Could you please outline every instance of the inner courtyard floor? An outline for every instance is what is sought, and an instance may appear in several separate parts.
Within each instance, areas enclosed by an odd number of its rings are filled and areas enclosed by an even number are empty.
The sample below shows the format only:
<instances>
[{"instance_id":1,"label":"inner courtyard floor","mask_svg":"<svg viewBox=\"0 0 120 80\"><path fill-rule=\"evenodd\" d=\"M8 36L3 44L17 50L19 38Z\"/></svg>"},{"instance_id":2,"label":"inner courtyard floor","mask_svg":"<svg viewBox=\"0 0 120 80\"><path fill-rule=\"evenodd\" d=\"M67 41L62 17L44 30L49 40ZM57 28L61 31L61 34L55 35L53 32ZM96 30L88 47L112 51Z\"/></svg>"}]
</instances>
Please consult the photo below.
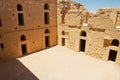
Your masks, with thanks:
<instances>
[{"instance_id":1,"label":"inner courtyard floor","mask_svg":"<svg viewBox=\"0 0 120 80\"><path fill-rule=\"evenodd\" d=\"M18 58L19 61L29 70L40 80L120 80L120 66L119 66L113 62L101 61L103 60L96 59L84 54L79 52L75 52L65 47L57 46L44 50L35 53L21 58Z\"/></svg>"}]
</instances>

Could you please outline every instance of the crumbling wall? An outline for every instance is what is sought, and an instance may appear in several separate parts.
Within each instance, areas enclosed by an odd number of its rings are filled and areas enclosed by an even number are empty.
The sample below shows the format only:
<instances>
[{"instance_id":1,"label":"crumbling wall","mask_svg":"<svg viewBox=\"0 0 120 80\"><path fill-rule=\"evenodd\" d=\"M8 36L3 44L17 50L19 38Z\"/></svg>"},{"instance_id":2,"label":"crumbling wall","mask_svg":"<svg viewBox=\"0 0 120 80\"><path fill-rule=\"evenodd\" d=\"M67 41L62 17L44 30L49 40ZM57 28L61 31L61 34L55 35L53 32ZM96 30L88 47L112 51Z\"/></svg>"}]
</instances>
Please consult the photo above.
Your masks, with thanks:
<instances>
[{"instance_id":1,"label":"crumbling wall","mask_svg":"<svg viewBox=\"0 0 120 80\"><path fill-rule=\"evenodd\" d=\"M111 45L111 44L114 39L120 41L120 37L118 35L120 34L119 23L119 13L120 9L111 8L109 9L100 9L95 13L90 13L87 11L86 10L82 4L67 0L65 3L69 3L69 9L67 10L65 10L65 14L59 12L61 11L59 7L58 8L59 11L58 12L57 16L59 17L58 20L58 45L62 45L63 44L62 40L64 37L65 41L64 42L65 46L75 51L80 52L82 51L86 53L85 54L107 61L111 60L109 58L111 54L110 51L112 50L117 52L117 56L115 58L115 62L119 64L120 64L120 51L119 46L120 48L120 42L118 46ZM61 22L61 15L64 15L64 23ZM62 31L69 34L67 34L61 35ZM62 4L58 4L59 6L63 6L64 3L60 3ZM83 32L85 33L85 36L80 34ZM84 47L85 51L83 49ZM82 40L83 42L80 41Z\"/></svg>"}]
</instances>

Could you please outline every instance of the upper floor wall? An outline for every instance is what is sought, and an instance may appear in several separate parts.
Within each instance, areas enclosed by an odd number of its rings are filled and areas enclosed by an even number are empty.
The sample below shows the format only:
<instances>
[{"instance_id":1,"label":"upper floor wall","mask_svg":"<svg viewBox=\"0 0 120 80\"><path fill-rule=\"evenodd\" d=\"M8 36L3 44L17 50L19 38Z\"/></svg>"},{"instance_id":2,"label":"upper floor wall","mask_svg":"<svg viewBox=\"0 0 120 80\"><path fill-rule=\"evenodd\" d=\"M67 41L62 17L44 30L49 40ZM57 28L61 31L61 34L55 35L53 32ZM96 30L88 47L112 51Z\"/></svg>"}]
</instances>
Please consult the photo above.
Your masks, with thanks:
<instances>
[{"instance_id":1,"label":"upper floor wall","mask_svg":"<svg viewBox=\"0 0 120 80\"><path fill-rule=\"evenodd\" d=\"M56 21L57 17L57 1L55 0L0 0L0 32L4 32L18 30L23 30L39 28L48 27L53 26L51 27L56 27L57 19Z\"/></svg>"},{"instance_id":2,"label":"upper floor wall","mask_svg":"<svg viewBox=\"0 0 120 80\"><path fill-rule=\"evenodd\" d=\"M58 12L57 10L58 14L57 13L58 17L58 25L61 24L70 25L74 26L72 25L76 25L80 26L84 23L87 23L89 16L89 12L83 7L85 6L80 3L75 2L68 0L64 1L58 1Z\"/></svg>"},{"instance_id":3,"label":"upper floor wall","mask_svg":"<svg viewBox=\"0 0 120 80\"><path fill-rule=\"evenodd\" d=\"M59 0L58 3L58 8L57 13L58 11L57 15L58 19L58 25L62 25L64 24L70 26L75 26L79 27L80 25L80 27L84 26L88 26L87 28L91 30L94 30L104 32L107 30L120 30L120 8L112 8L104 9L100 9L95 13L90 13L83 7L85 6L80 3L75 2L68 0Z\"/></svg>"},{"instance_id":4,"label":"upper floor wall","mask_svg":"<svg viewBox=\"0 0 120 80\"><path fill-rule=\"evenodd\" d=\"M89 22L90 26L95 28L99 28L108 30L112 29L110 30L116 30L120 29L120 8L111 8L107 9L99 9L96 13L91 15Z\"/></svg>"}]
</instances>

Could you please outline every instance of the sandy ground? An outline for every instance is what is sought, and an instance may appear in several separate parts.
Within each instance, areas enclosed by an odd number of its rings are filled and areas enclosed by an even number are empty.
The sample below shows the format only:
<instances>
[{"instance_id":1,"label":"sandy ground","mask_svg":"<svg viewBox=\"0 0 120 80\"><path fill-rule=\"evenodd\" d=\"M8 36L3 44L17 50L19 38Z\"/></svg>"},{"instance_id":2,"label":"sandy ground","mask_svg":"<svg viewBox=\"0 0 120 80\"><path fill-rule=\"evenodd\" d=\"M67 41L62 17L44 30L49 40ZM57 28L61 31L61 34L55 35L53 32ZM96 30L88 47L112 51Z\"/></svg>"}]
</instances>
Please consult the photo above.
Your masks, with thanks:
<instances>
[{"instance_id":1,"label":"sandy ground","mask_svg":"<svg viewBox=\"0 0 120 80\"><path fill-rule=\"evenodd\" d=\"M67 48L58 46L55 46L55 47L41 51L25 57L21 58L19 58L20 62L22 62L35 76L41 80L120 80L120 66L119 66L114 63L112 63L108 62L93 58L89 56L82 54L78 52L75 52Z\"/></svg>"}]
</instances>

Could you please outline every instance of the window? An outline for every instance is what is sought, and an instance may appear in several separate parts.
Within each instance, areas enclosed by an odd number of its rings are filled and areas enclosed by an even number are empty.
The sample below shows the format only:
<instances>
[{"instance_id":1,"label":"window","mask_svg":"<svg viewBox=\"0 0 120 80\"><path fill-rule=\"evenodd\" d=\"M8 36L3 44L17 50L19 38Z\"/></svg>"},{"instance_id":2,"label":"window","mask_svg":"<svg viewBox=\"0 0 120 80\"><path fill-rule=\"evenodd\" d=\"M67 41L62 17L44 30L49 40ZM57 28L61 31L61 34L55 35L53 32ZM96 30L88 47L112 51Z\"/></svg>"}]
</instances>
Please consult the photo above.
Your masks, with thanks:
<instances>
[{"instance_id":1,"label":"window","mask_svg":"<svg viewBox=\"0 0 120 80\"><path fill-rule=\"evenodd\" d=\"M51 33L50 32L47 28L45 31L45 35L47 33Z\"/></svg>"},{"instance_id":2,"label":"window","mask_svg":"<svg viewBox=\"0 0 120 80\"><path fill-rule=\"evenodd\" d=\"M1 16L0 18L0 27L2 27Z\"/></svg>"},{"instance_id":3,"label":"window","mask_svg":"<svg viewBox=\"0 0 120 80\"><path fill-rule=\"evenodd\" d=\"M119 41L116 39L114 39L111 44L111 45L115 46L119 46Z\"/></svg>"},{"instance_id":4,"label":"window","mask_svg":"<svg viewBox=\"0 0 120 80\"><path fill-rule=\"evenodd\" d=\"M62 35L65 35L65 33L66 32L62 31Z\"/></svg>"},{"instance_id":5,"label":"window","mask_svg":"<svg viewBox=\"0 0 120 80\"><path fill-rule=\"evenodd\" d=\"M18 4L17 7L18 12L19 11L23 11L23 8L21 4Z\"/></svg>"},{"instance_id":6,"label":"window","mask_svg":"<svg viewBox=\"0 0 120 80\"><path fill-rule=\"evenodd\" d=\"M49 5L46 3L45 2L44 8L45 10L49 10Z\"/></svg>"},{"instance_id":7,"label":"window","mask_svg":"<svg viewBox=\"0 0 120 80\"><path fill-rule=\"evenodd\" d=\"M0 49L4 49L4 44L2 43L0 43Z\"/></svg>"},{"instance_id":8,"label":"window","mask_svg":"<svg viewBox=\"0 0 120 80\"><path fill-rule=\"evenodd\" d=\"M82 31L80 35L82 36L86 36L86 32L84 31Z\"/></svg>"},{"instance_id":9,"label":"window","mask_svg":"<svg viewBox=\"0 0 120 80\"><path fill-rule=\"evenodd\" d=\"M19 26L23 26L24 24L24 17L23 12L18 12L18 21ZM23 11L23 8L21 4L18 4L17 6L17 10L19 11Z\"/></svg>"},{"instance_id":10,"label":"window","mask_svg":"<svg viewBox=\"0 0 120 80\"><path fill-rule=\"evenodd\" d=\"M44 15L44 20L45 24L49 24L49 13L45 12Z\"/></svg>"},{"instance_id":11,"label":"window","mask_svg":"<svg viewBox=\"0 0 120 80\"><path fill-rule=\"evenodd\" d=\"M25 41L26 39L26 38L23 34L20 39L21 41Z\"/></svg>"},{"instance_id":12,"label":"window","mask_svg":"<svg viewBox=\"0 0 120 80\"><path fill-rule=\"evenodd\" d=\"M24 24L24 17L22 13L18 13L18 18L19 26L23 26Z\"/></svg>"}]
</instances>

